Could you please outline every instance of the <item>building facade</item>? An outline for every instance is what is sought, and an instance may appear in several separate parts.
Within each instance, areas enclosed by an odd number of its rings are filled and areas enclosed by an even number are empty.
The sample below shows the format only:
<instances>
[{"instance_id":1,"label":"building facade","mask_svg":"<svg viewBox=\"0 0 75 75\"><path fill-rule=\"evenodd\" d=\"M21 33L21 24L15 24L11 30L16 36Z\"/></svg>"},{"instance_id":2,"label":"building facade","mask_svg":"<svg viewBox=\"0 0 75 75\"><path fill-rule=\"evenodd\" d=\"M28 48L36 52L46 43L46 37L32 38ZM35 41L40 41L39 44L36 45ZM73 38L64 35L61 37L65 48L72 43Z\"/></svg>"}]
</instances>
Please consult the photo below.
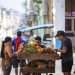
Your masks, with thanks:
<instances>
[{"instance_id":1,"label":"building facade","mask_svg":"<svg viewBox=\"0 0 75 75\"><path fill-rule=\"evenodd\" d=\"M1 6L0 11L0 37L1 35L0 40L4 40L2 39L6 37L6 36L10 36L13 37L14 33L15 35L16 30L20 24L20 16L17 11L15 11L11 9L7 10L9 9L3 8Z\"/></svg>"},{"instance_id":2,"label":"building facade","mask_svg":"<svg viewBox=\"0 0 75 75\"><path fill-rule=\"evenodd\" d=\"M65 22L66 20L65 24L65 28L67 32L69 32L73 33L71 32L75 33L75 3L74 5L75 1L75 0L66 0L65 3L66 8L65 9L65 13L66 11L65 16Z\"/></svg>"},{"instance_id":3,"label":"building facade","mask_svg":"<svg viewBox=\"0 0 75 75\"><path fill-rule=\"evenodd\" d=\"M32 6L30 8L31 10L29 12L32 10L33 11L32 14L33 12L32 16L30 12L29 17L31 17L31 20L30 18L29 23L32 25L30 26L35 25L49 24L53 24L54 28L55 35L57 31L60 30L64 30L65 32L65 0L30 0L30 3L27 3L30 5L27 7ZM49 29L48 29L44 31L48 32L46 33L51 33L49 31L51 30Z\"/></svg>"}]
</instances>

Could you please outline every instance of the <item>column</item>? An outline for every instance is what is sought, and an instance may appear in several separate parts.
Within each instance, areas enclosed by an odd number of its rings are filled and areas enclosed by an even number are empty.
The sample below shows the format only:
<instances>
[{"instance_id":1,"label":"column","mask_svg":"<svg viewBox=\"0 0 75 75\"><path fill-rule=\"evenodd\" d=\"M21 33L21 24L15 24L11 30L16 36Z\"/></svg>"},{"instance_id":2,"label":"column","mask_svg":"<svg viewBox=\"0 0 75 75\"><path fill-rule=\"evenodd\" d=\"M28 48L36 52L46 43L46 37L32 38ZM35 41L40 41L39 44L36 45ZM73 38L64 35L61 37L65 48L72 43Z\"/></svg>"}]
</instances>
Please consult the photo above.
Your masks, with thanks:
<instances>
[{"instance_id":1,"label":"column","mask_svg":"<svg viewBox=\"0 0 75 75\"><path fill-rule=\"evenodd\" d=\"M55 31L54 29L55 33L55 35L58 30L64 30L65 32L65 0L53 0L53 15L54 23Z\"/></svg>"},{"instance_id":2,"label":"column","mask_svg":"<svg viewBox=\"0 0 75 75\"><path fill-rule=\"evenodd\" d=\"M33 0L27 0L27 10L28 12L26 13L30 15L33 14L33 10L34 12L33 7Z\"/></svg>"}]
</instances>

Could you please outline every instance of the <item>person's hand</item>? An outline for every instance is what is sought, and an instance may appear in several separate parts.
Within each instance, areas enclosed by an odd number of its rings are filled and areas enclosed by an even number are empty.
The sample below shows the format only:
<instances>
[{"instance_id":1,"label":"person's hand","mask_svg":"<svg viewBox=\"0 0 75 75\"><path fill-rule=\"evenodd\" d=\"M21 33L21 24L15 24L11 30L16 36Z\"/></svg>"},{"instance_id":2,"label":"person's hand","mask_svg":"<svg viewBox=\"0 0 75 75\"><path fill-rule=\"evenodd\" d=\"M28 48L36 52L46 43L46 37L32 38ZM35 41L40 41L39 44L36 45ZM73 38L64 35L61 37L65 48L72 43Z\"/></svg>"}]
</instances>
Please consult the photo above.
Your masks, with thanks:
<instances>
[{"instance_id":1,"label":"person's hand","mask_svg":"<svg viewBox=\"0 0 75 75\"><path fill-rule=\"evenodd\" d=\"M16 52L14 52L13 56L17 56L19 54Z\"/></svg>"},{"instance_id":2,"label":"person's hand","mask_svg":"<svg viewBox=\"0 0 75 75\"><path fill-rule=\"evenodd\" d=\"M50 48L53 49L54 49L54 45L50 45Z\"/></svg>"},{"instance_id":3,"label":"person's hand","mask_svg":"<svg viewBox=\"0 0 75 75\"><path fill-rule=\"evenodd\" d=\"M66 48L62 48L64 49L58 49L58 51L56 52L66 53L67 49L66 51Z\"/></svg>"}]
</instances>

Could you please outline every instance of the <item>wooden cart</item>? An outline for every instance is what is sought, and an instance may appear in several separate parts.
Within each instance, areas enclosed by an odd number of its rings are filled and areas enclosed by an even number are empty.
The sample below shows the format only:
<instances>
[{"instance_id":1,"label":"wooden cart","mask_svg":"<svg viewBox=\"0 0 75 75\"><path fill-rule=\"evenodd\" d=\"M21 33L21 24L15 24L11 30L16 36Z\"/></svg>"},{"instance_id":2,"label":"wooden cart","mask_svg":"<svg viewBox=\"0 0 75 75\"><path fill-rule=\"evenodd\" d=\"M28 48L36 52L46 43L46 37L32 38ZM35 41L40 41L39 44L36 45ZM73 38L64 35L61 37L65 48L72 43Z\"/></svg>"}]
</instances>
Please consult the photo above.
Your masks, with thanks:
<instances>
[{"instance_id":1,"label":"wooden cart","mask_svg":"<svg viewBox=\"0 0 75 75\"><path fill-rule=\"evenodd\" d=\"M25 74L30 73L28 74L32 73L33 75L37 75L39 73L55 73L55 60L59 59L59 55L55 52L48 48L49 49L46 48L45 52L41 53L35 53L31 54L23 53L20 55L19 54L19 59L20 61L24 60L28 60L28 64L24 64L24 65L25 66L21 67L21 71L23 75L27 75ZM22 62L21 64L23 64Z\"/></svg>"}]
</instances>

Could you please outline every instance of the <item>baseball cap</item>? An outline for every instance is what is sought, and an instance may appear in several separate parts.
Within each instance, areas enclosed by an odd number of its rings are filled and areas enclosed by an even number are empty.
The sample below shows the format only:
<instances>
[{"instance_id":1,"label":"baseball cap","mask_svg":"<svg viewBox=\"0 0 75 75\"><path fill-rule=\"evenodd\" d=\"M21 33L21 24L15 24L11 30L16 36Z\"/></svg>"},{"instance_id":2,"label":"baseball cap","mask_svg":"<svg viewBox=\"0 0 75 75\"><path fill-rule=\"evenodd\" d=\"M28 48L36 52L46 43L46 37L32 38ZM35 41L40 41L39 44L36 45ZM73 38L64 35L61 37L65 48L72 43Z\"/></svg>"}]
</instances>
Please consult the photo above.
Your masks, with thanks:
<instances>
[{"instance_id":1,"label":"baseball cap","mask_svg":"<svg viewBox=\"0 0 75 75\"><path fill-rule=\"evenodd\" d=\"M60 35L65 36L65 32L63 31L58 31L56 35L56 37L60 36L62 36Z\"/></svg>"}]
</instances>

